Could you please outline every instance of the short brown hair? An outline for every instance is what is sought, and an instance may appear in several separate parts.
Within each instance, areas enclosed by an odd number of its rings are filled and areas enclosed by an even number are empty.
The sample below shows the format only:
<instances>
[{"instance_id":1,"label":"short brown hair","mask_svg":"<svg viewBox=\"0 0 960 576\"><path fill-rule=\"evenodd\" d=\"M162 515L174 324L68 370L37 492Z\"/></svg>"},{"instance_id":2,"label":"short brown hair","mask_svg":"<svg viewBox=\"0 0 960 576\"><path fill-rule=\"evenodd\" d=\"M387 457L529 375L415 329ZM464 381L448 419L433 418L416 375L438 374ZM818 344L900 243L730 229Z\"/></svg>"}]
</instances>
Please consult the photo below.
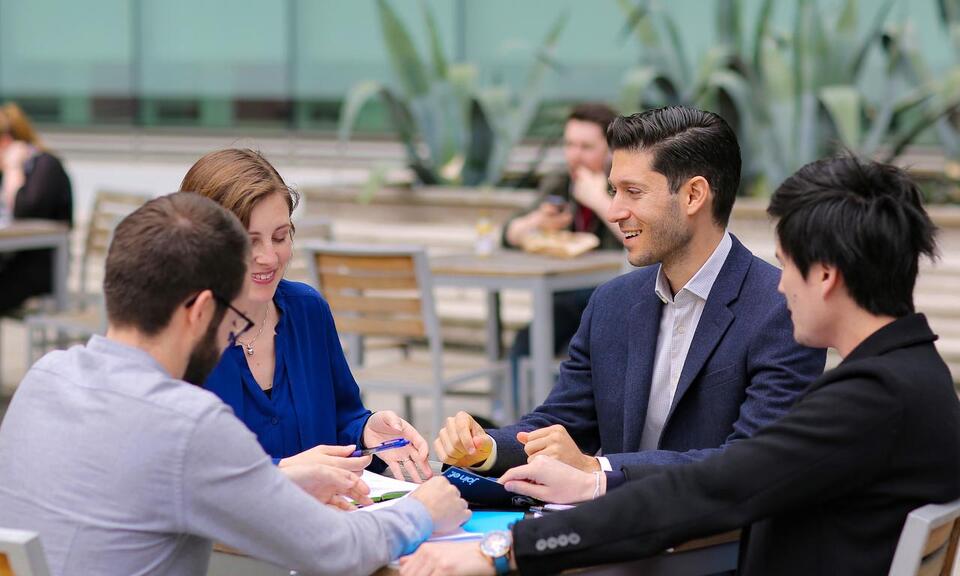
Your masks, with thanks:
<instances>
[{"instance_id":1,"label":"short brown hair","mask_svg":"<svg viewBox=\"0 0 960 576\"><path fill-rule=\"evenodd\" d=\"M213 200L235 214L245 228L249 226L250 215L254 207L263 199L273 193L279 193L285 197L291 216L299 201L299 194L287 186L275 168L257 151L250 149L241 149L231 148L208 153L202 157L189 169L180 186L180 191L198 193Z\"/></svg>"},{"instance_id":2,"label":"short brown hair","mask_svg":"<svg viewBox=\"0 0 960 576\"><path fill-rule=\"evenodd\" d=\"M567 118L567 121L576 120L593 123L599 126L604 135L605 134L610 123L619 115L616 111L605 103L597 102L586 102L575 106Z\"/></svg>"},{"instance_id":3,"label":"short brown hair","mask_svg":"<svg viewBox=\"0 0 960 576\"><path fill-rule=\"evenodd\" d=\"M235 216L214 202L197 194L179 192L148 201L121 221L115 229L105 264L104 291L108 320L113 326L134 328L149 336L157 334L167 326L175 310L193 295L208 289L228 302L236 298L243 286L250 250L248 234ZM215 320L219 322L223 312L219 306Z\"/></svg>"}]
</instances>

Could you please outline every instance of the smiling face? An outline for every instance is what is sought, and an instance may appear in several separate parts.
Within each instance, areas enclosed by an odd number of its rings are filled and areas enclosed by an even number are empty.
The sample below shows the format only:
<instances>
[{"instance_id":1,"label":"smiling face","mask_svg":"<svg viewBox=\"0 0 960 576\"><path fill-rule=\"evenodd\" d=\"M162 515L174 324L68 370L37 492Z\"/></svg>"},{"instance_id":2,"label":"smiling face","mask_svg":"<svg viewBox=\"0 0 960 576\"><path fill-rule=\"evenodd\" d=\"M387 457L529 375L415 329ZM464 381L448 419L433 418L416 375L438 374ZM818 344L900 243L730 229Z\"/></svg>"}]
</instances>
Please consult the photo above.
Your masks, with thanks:
<instances>
[{"instance_id":1,"label":"smiling face","mask_svg":"<svg viewBox=\"0 0 960 576\"><path fill-rule=\"evenodd\" d=\"M648 151L616 150L614 154L610 178L612 201L606 217L610 222L618 224L624 235L624 245L628 251L628 259L633 266L645 266L670 260L683 254L692 236L691 231L681 212L680 205L681 194L671 193L667 177L651 168L652 156Z\"/></svg>"},{"instance_id":2,"label":"smiling face","mask_svg":"<svg viewBox=\"0 0 960 576\"><path fill-rule=\"evenodd\" d=\"M249 269L249 287L248 298L251 303L266 303L272 299L292 254L291 226L289 208L284 196L278 192L264 197L251 211L248 229L252 250L252 259Z\"/></svg>"}]
</instances>

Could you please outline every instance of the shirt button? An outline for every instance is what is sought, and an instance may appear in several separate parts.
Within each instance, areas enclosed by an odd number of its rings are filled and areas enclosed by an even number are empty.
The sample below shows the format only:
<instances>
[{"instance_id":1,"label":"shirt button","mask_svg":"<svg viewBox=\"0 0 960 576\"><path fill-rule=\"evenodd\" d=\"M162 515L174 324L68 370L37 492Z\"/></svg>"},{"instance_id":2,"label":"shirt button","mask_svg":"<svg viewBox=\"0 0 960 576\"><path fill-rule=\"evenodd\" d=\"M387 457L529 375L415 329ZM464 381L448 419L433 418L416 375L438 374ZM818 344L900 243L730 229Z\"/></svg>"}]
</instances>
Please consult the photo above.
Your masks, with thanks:
<instances>
[{"instance_id":1,"label":"shirt button","mask_svg":"<svg viewBox=\"0 0 960 576\"><path fill-rule=\"evenodd\" d=\"M273 417L271 420L271 424L275 425L279 424L279 420L280 421L278 417Z\"/></svg>"}]
</instances>

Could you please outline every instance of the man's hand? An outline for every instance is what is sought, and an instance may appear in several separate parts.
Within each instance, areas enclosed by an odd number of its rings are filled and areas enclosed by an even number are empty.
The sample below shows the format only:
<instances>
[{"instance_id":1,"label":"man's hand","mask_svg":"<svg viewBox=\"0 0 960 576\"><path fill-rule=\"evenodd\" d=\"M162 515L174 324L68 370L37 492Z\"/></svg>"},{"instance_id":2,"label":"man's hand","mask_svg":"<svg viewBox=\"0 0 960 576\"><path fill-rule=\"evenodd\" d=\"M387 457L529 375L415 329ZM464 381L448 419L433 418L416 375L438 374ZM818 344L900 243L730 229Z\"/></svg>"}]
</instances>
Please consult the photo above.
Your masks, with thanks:
<instances>
[{"instance_id":1,"label":"man's hand","mask_svg":"<svg viewBox=\"0 0 960 576\"><path fill-rule=\"evenodd\" d=\"M438 437L434 442L434 447L439 459L446 464L461 467L467 467L481 464L487 460L492 452L493 440L473 418L467 412L461 411L454 416L447 418L445 426L440 431Z\"/></svg>"},{"instance_id":2,"label":"man's hand","mask_svg":"<svg viewBox=\"0 0 960 576\"><path fill-rule=\"evenodd\" d=\"M344 496L366 506L372 503L369 496L369 487L356 475L350 471L340 468L329 466L315 462L306 462L298 464L288 465L280 469L288 478L309 494L321 502L345 510L351 510L355 508Z\"/></svg>"},{"instance_id":3,"label":"man's hand","mask_svg":"<svg viewBox=\"0 0 960 576\"><path fill-rule=\"evenodd\" d=\"M414 427L392 411L377 411L369 418L363 431L363 442L366 447L371 448L390 440L403 437L411 442L406 446L386 451L381 454L377 454L388 466L396 479L405 480L404 470L412 481L418 483L433 476L428 463L429 449L425 440Z\"/></svg>"},{"instance_id":4,"label":"man's hand","mask_svg":"<svg viewBox=\"0 0 960 576\"><path fill-rule=\"evenodd\" d=\"M509 491L533 497L546 502L562 504L576 503L592 499L597 487L598 477L593 473L584 472L555 459L544 456L535 456L528 464L510 469L497 480ZM600 496L606 492L606 476L600 472Z\"/></svg>"},{"instance_id":5,"label":"man's hand","mask_svg":"<svg viewBox=\"0 0 960 576\"><path fill-rule=\"evenodd\" d=\"M438 476L425 482L410 494L410 497L417 499L427 508L433 521L434 531L440 534L452 532L470 518L471 513L465 500L460 497L459 490L455 487L443 476Z\"/></svg>"},{"instance_id":6,"label":"man's hand","mask_svg":"<svg viewBox=\"0 0 960 576\"><path fill-rule=\"evenodd\" d=\"M517 437L518 441L523 444L529 462L537 455L549 456L581 470L588 472L601 470L599 462L595 457L588 456L582 453L565 428L559 424L528 432L518 432Z\"/></svg>"},{"instance_id":7,"label":"man's hand","mask_svg":"<svg viewBox=\"0 0 960 576\"><path fill-rule=\"evenodd\" d=\"M566 230L572 223L573 216L570 210L547 202L543 202L534 213L534 221L538 229L548 231L555 231Z\"/></svg>"},{"instance_id":8,"label":"man's hand","mask_svg":"<svg viewBox=\"0 0 960 576\"><path fill-rule=\"evenodd\" d=\"M573 197L580 204L589 208L601 217L606 214L612 201L608 193L609 184L606 174L602 172L595 172L581 165L577 171L577 177L574 182L573 191Z\"/></svg>"},{"instance_id":9,"label":"man's hand","mask_svg":"<svg viewBox=\"0 0 960 576\"><path fill-rule=\"evenodd\" d=\"M288 466L292 466L308 464L322 464L347 470L359 476L372 461L372 456L350 457L350 455L355 449L355 445L343 446L335 446L319 445L304 451L294 456L283 459L279 462L279 467L282 469Z\"/></svg>"},{"instance_id":10,"label":"man's hand","mask_svg":"<svg viewBox=\"0 0 960 576\"><path fill-rule=\"evenodd\" d=\"M491 576L496 573L492 561L481 553L479 543L475 542L449 542L423 543L414 554L400 558L400 576L430 576L434 575L467 576Z\"/></svg>"}]
</instances>

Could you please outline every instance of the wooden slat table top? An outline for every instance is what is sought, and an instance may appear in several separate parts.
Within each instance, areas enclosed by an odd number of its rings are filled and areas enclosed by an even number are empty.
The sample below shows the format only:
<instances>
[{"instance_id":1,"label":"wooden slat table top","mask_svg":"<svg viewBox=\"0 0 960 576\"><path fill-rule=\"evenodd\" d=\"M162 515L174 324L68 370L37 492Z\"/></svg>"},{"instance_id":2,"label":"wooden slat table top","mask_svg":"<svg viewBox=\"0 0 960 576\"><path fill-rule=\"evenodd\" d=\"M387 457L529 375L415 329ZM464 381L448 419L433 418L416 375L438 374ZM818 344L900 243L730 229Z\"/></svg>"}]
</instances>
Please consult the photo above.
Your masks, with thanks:
<instances>
[{"instance_id":1,"label":"wooden slat table top","mask_svg":"<svg viewBox=\"0 0 960 576\"><path fill-rule=\"evenodd\" d=\"M618 250L604 250L589 252L575 258L565 259L527 253L517 250L499 250L487 256L480 256L470 253L444 255L430 258L430 268L434 275L507 276L525 277L534 276L555 276L617 270L623 266L625 259L624 251Z\"/></svg>"},{"instance_id":2,"label":"wooden slat table top","mask_svg":"<svg viewBox=\"0 0 960 576\"><path fill-rule=\"evenodd\" d=\"M32 219L24 219L22 220L14 220L5 225L0 226L0 239L15 238L53 234L58 234L69 233L69 227L62 222L52 220Z\"/></svg>"}]
</instances>

